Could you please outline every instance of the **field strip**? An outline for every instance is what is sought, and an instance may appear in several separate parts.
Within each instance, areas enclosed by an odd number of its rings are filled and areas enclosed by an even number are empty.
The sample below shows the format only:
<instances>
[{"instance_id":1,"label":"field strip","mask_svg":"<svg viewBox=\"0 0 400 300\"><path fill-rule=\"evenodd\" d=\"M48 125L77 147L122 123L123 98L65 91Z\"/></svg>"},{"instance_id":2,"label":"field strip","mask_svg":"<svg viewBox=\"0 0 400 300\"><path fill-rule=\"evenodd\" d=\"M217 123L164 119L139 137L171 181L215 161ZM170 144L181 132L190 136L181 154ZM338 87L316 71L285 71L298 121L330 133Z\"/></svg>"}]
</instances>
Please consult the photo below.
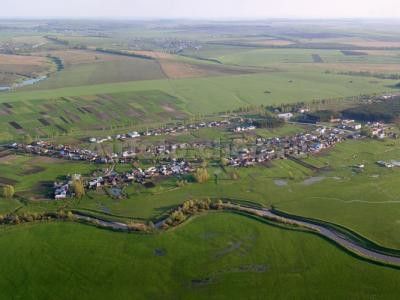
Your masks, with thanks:
<instances>
[{"instance_id":1,"label":"field strip","mask_svg":"<svg viewBox=\"0 0 400 300\"><path fill-rule=\"evenodd\" d=\"M400 200L396 200L378 201L371 201L355 199L351 200L346 200L338 198L330 197L319 197L313 196L315 197L308 197L311 199L333 200L342 202L347 203L357 203L376 204L395 204L400 203Z\"/></svg>"}]
</instances>

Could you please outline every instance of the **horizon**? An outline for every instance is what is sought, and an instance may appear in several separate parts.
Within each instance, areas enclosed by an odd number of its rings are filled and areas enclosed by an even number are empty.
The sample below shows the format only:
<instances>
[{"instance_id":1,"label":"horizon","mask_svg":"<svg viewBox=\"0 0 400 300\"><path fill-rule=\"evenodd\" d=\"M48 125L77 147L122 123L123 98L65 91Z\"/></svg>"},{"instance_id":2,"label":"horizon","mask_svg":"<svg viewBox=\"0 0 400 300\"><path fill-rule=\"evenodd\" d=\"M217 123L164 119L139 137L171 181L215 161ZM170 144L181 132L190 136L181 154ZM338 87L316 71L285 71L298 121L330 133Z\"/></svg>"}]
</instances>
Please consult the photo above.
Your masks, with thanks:
<instances>
[{"instance_id":1,"label":"horizon","mask_svg":"<svg viewBox=\"0 0 400 300\"><path fill-rule=\"evenodd\" d=\"M47 19L85 19L89 18L112 19L162 19L171 20L182 19L205 20L249 20L272 19L400 19L400 3L394 0L382 0L377 8L375 1L349 0L338 0L333 4L324 4L325 1L311 0L283 0L278 3L268 0L250 0L245 3L238 0L221 0L216 3L210 0L204 0L200 5L195 1L169 0L165 1L157 0L139 1L117 0L111 3L107 0L71 0L66 3L62 1L38 0L33 3L27 0L6 0L0 13L0 18Z\"/></svg>"}]
</instances>

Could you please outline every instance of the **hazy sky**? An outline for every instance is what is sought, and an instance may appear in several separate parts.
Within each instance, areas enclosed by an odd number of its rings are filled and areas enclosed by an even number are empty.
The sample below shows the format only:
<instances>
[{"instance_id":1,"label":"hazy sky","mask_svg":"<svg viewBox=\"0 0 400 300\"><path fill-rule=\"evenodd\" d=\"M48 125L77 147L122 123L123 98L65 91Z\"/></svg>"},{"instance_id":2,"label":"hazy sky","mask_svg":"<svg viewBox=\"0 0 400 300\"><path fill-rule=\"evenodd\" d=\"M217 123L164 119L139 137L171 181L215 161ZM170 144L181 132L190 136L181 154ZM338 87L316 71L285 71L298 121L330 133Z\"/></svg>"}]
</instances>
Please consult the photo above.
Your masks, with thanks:
<instances>
[{"instance_id":1,"label":"hazy sky","mask_svg":"<svg viewBox=\"0 0 400 300\"><path fill-rule=\"evenodd\" d=\"M122 18L130 17L139 18L208 18L212 19L225 18L255 18L272 17L329 18L346 17L400 18L400 0L0 0L1 7L0 17L99 17Z\"/></svg>"}]
</instances>

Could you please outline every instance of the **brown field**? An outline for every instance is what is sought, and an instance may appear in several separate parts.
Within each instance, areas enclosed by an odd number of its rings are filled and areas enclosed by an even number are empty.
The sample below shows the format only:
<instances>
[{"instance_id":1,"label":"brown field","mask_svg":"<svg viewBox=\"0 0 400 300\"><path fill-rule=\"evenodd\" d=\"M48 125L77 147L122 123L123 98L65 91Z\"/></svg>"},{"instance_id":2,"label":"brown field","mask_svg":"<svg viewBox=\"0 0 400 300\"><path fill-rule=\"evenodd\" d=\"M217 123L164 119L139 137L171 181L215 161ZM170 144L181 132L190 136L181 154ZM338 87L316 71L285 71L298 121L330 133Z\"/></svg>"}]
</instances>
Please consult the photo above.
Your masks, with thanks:
<instances>
[{"instance_id":1,"label":"brown field","mask_svg":"<svg viewBox=\"0 0 400 300\"><path fill-rule=\"evenodd\" d=\"M353 45L361 47L382 48L400 48L400 41L386 41L368 40L357 40L353 41L345 41L344 43Z\"/></svg>"},{"instance_id":2,"label":"brown field","mask_svg":"<svg viewBox=\"0 0 400 300\"><path fill-rule=\"evenodd\" d=\"M17 161L18 157L17 155L10 153L5 153L8 155L4 155L2 152L2 155L0 157L0 163L7 164L11 164L16 161Z\"/></svg>"},{"instance_id":3,"label":"brown field","mask_svg":"<svg viewBox=\"0 0 400 300\"><path fill-rule=\"evenodd\" d=\"M316 64L312 64L315 67L323 68L324 70L347 71L363 72L361 71L376 73L400 73L400 66L395 64L373 64L351 63L325 63L320 65Z\"/></svg>"},{"instance_id":4,"label":"brown field","mask_svg":"<svg viewBox=\"0 0 400 300\"><path fill-rule=\"evenodd\" d=\"M4 54L0 54L0 85L7 85L11 84L15 81L22 77L34 77L46 72L50 70L52 66L48 59L43 57L35 56L9 55Z\"/></svg>"},{"instance_id":5,"label":"brown field","mask_svg":"<svg viewBox=\"0 0 400 300\"><path fill-rule=\"evenodd\" d=\"M247 68L239 68L235 67L212 64L200 63L188 62L175 55L170 54L161 52L145 51L133 51L131 52L152 57L158 61L162 70L167 77L171 79L193 78L198 77L216 76L231 75L236 75L254 73L260 72L260 70L251 69Z\"/></svg>"},{"instance_id":6,"label":"brown field","mask_svg":"<svg viewBox=\"0 0 400 300\"><path fill-rule=\"evenodd\" d=\"M363 52L365 52L369 55L374 56L378 56L395 57L400 57L400 51L392 50L363 50Z\"/></svg>"},{"instance_id":7,"label":"brown field","mask_svg":"<svg viewBox=\"0 0 400 300\"><path fill-rule=\"evenodd\" d=\"M63 62L65 66L69 66L74 65L96 63L102 62L117 61L123 61L130 58L126 56L115 55L102 53L89 50L56 50L54 51L49 51L41 52L38 54L44 57L50 55L55 57L59 57Z\"/></svg>"},{"instance_id":8,"label":"brown field","mask_svg":"<svg viewBox=\"0 0 400 300\"><path fill-rule=\"evenodd\" d=\"M49 42L42 36L16 36L11 38L11 42L17 44L27 44L31 45L35 48L36 48Z\"/></svg>"},{"instance_id":9,"label":"brown field","mask_svg":"<svg viewBox=\"0 0 400 300\"><path fill-rule=\"evenodd\" d=\"M274 39L265 39L267 40L262 40L254 42L253 44L259 45L270 46L286 46L294 44L294 42L286 40Z\"/></svg>"},{"instance_id":10,"label":"brown field","mask_svg":"<svg viewBox=\"0 0 400 300\"><path fill-rule=\"evenodd\" d=\"M313 43L337 43L358 46L356 47L377 48L400 48L400 40L386 41L377 40L371 39L356 38L350 37L352 38L340 38L318 39L306 39L302 40L302 42Z\"/></svg>"},{"instance_id":11,"label":"brown field","mask_svg":"<svg viewBox=\"0 0 400 300\"><path fill-rule=\"evenodd\" d=\"M0 176L0 185L4 184L5 185L13 185L17 183L18 181L8 178Z\"/></svg>"},{"instance_id":12,"label":"brown field","mask_svg":"<svg viewBox=\"0 0 400 300\"><path fill-rule=\"evenodd\" d=\"M164 59L160 59L162 60L159 60L161 68L168 78L174 79L185 78L196 77L200 77L207 76L207 72L198 68L195 66L190 64L179 62L175 60Z\"/></svg>"},{"instance_id":13,"label":"brown field","mask_svg":"<svg viewBox=\"0 0 400 300\"><path fill-rule=\"evenodd\" d=\"M47 59L37 56L32 56L12 55L0 54L0 65L14 65L35 66L40 66L47 62Z\"/></svg>"}]
</instances>

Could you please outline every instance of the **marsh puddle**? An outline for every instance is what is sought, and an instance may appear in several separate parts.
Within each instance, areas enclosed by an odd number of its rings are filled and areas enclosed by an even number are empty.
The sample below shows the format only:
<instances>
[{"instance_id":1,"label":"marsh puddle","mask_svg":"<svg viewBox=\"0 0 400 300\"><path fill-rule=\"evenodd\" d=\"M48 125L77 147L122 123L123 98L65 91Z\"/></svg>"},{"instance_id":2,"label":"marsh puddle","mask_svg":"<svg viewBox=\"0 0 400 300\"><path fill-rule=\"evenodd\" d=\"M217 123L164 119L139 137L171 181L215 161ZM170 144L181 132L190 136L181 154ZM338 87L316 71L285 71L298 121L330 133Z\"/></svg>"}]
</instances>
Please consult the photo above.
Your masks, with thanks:
<instances>
[{"instance_id":1,"label":"marsh puddle","mask_svg":"<svg viewBox=\"0 0 400 300\"><path fill-rule=\"evenodd\" d=\"M322 181L327 177L321 176L315 176L317 177L311 177L306 179L301 183L304 185L308 185L306 186L311 185Z\"/></svg>"},{"instance_id":2,"label":"marsh puddle","mask_svg":"<svg viewBox=\"0 0 400 300\"><path fill-rule=\"evenodd\" d=\"M277 179L279 180L274 180L275 185L278 186L282 187L283 186L287 186L288 184L289 183L285 180Z\"/></svg>"}]
</instances>

